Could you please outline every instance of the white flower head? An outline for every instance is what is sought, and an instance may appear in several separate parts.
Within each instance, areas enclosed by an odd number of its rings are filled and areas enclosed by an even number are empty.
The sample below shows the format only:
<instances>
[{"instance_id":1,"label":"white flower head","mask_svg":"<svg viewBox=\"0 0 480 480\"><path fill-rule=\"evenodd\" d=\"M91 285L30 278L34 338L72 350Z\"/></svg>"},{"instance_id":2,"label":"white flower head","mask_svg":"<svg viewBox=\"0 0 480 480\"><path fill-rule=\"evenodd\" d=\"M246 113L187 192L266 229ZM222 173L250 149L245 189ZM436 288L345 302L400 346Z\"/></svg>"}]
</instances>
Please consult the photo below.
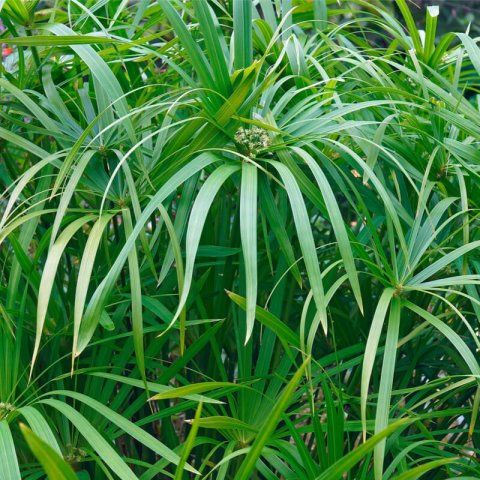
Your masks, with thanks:
<instances>
[{"instance_id":1,"label":"white flower head","mask_svg":"<svg viewBox=\"0 0 480 480\"><path fill-rule=\"evenodd\" d=\"M255 158L259 151L267 148L271 145L271 140L266 130L255 126L248 128L240 127L234 135L234 141L242 152L243 153L251 158Z\"/></svg>"}]
</instances>

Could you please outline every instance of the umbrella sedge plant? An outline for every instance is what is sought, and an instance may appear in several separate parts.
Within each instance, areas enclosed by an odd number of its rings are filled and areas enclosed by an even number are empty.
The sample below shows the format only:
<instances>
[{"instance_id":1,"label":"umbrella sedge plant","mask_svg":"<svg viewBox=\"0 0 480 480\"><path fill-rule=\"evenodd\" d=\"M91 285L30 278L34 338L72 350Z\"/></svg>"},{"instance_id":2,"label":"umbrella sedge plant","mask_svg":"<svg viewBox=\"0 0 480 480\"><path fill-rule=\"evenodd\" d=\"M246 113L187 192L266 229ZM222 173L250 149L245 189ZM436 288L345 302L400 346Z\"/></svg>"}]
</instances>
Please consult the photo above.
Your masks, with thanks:
<instances>
[{"instance_id":1,"label":"umbrella sedge plant","mask_svg":"<svg viewBox=\"0 0 480 480\"><path fill-rule=\"evenodd\" d=\"M416 24L408 1L244 0L35 1L7 0L0 2L2 57L0 65L0 182L3 189L0 216L0 477L7 479L278 479L409 479L478 478L480 381L478 355L480 302L479 169L480 48L468 31L437 33L441 5L425 8L424 31Z\"/></svg>"}]
</instances>

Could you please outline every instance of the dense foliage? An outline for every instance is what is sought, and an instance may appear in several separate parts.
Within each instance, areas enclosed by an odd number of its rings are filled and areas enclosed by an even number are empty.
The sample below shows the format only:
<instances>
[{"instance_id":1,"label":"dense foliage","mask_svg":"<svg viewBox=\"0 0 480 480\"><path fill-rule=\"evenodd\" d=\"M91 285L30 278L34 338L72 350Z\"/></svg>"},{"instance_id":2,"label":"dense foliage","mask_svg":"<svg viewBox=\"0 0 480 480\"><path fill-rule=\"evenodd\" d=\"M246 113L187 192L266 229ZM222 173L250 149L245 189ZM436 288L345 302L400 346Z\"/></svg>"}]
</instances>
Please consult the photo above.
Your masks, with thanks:
<instances>
[{"instance_id":1,"label":"dense foliage","mask_svg":"<svg viewBox=\"0 0 480 480\"><path fill-rule=\"evenodd\" d=\"M0 180L3 192L0 216L0 478L5 479L164 479L409 479L480 478L479 382L480 186L480 48L469 32L438 33L438 7L423 10L425 30L418 29L407 2L308 0L101 0L0 1L3 53L0 68Z\"/></svg>"}]
</instances>

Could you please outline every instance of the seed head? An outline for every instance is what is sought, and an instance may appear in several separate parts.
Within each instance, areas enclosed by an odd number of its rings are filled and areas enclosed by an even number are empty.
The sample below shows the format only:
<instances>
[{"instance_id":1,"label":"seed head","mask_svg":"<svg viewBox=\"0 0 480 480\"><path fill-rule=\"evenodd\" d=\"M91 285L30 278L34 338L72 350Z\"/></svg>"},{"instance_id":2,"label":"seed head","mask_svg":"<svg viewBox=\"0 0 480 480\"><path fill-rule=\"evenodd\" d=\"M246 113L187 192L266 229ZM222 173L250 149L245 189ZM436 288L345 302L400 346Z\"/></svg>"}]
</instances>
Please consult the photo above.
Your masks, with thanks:
<instances>
[{"instance_id":1,"label":"seed head","mask_svg":"<svg viewBox=\"0 0 480 480\"><path fill-rule=\"evenodd\" d=\"M268 132L264 129L254 126L249 128L240 127L234 135L234 141L241 152L251 158L255 158L259 151L267 148L270 146L271 142Z\"/></svg>"}]
</instances>

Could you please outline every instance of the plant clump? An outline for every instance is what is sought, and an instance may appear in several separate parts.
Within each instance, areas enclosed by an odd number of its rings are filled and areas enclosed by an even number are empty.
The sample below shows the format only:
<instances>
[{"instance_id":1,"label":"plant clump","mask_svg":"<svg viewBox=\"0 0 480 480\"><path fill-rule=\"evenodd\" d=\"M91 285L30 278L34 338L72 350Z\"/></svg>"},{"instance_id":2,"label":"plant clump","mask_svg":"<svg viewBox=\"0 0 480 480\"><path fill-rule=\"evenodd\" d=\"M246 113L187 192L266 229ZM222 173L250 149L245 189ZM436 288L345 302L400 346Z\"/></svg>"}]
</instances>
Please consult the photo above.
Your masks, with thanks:
<instances>
[{"instance_id":1,"label":"plant clump","mask_svg":"<svg viewBox=\"0 0 480 480\"><path fill-rule=\"evenodd\" d=\"M0 479L154 480L342 479L377 480L480 478L479 361L480 276L479 113L480 73L478 27L458 28L446 22L449 0L434 8L429 0L292 0L87 0L0 0L0 285Z\"/></svg>"}]
</instances>

